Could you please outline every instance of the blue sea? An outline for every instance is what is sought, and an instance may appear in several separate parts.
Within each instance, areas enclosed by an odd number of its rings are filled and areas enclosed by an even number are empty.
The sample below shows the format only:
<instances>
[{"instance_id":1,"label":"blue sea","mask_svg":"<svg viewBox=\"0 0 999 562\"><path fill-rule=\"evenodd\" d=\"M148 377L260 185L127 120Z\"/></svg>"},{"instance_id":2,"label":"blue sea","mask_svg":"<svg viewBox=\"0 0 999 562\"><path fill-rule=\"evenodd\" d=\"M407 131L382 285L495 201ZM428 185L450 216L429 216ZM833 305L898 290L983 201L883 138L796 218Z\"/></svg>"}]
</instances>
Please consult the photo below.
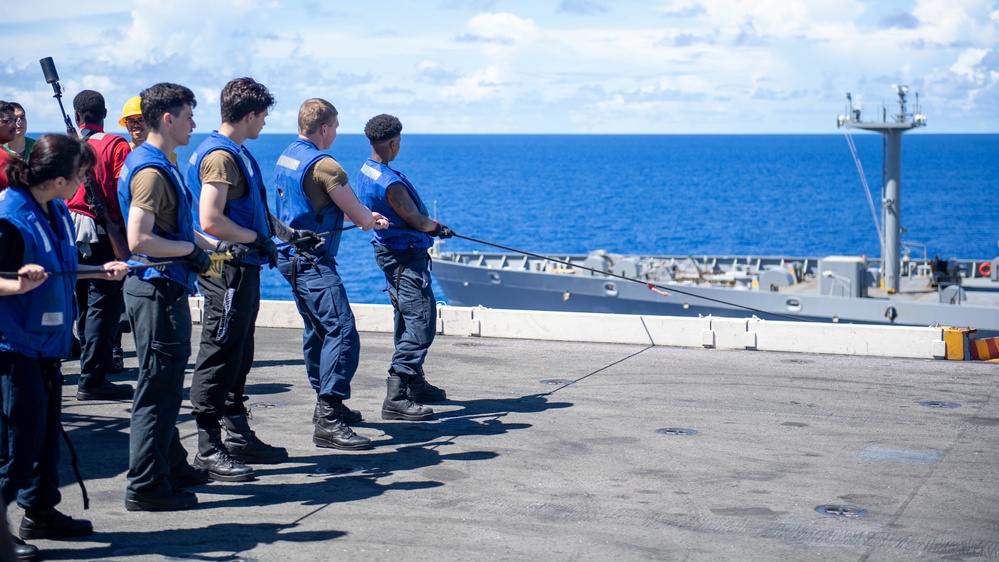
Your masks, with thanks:
<instances>
[{"instance_id":1,"label":"blue sea","mask_svg":"<svg viewBox=\"0 0 999 562\"><path fill-rule=\"evenodd\" d=\"M585 253L598 248L619 253L825 256L834 254L880 256L878 237L863 185L844 135L404 135L400 157L392 164L412 181L441 222L463 235L541 254ZM988 259L999 255L999 135L942 135L916 132L903 136L902 214L903 242L914 245L913 257L921 257L924 245L929 256ZM345 231L337 261L351 302L387 304L384 278L373 260L369 234L358 230ZM880 134L857 132L852 135L876 205L880 198L882 145ZM363 135L339 135L330 152L354 179L371 150ZM296 135L274 133L246 143L269 180L278 156ZM291 300L290 287L276 271L264 270L262 293L265 299ZM492 247L451 238L444 249L494 251ZM195 134L190 145L177 150L183 172L189 155L206 135ZM447 302L438 286L438 299Z\"/></svg>"}]
</instances>

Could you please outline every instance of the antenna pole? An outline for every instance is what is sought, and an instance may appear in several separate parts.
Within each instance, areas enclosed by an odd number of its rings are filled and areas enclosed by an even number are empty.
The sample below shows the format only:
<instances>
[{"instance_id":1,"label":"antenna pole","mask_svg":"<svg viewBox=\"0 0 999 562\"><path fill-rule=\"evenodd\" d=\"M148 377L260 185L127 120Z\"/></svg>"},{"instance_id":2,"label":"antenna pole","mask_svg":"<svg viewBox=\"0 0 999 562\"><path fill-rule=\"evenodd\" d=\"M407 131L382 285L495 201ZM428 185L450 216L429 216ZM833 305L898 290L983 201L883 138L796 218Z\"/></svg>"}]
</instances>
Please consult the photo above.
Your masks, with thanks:
<instances>
[{"instance_id":1,"label":"antenna pole","mask_svg":"<svg viewBox=\"0 0 999 562\"><path fill-rule=\"evenodd\" d=\"M881 251L882 283L887 293L898 293L900 284L901 212L901 137L903 132L926 125L926 118L918 110L918 94L916 94L917 108L911 119L906 109L906 97L909 86L893 85L899 98L900 113L892 123L887 120L887 108L882 104L882 122L865 122L860 120L859 111L846 116L840 116L837 123L841 127L849 127L873 131L882 134L884 147L883 166L882 208L884 231L884 240Z\"/></svg>"}]
</instances>

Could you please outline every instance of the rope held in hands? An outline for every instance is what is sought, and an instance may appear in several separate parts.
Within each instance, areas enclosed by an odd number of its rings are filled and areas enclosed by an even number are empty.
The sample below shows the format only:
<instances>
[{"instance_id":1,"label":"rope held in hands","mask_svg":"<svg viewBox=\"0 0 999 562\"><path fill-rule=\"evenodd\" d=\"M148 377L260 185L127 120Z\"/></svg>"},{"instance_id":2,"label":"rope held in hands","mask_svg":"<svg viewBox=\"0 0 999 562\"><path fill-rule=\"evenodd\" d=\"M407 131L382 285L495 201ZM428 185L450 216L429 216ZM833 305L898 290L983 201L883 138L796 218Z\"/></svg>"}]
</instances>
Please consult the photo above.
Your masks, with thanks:
<instances>
[{"instance_id":1,"label":"rope held in hands","mask_svg":"<svg viewBox=\"0 0 999 562\"><path fill-rule=\"evenodd\" d=\"M221 264L228 260L232 259L231 254L227 253L212 252L209 255L212 262L212 268L206 275L218 277L221 275ZM187 259L177 259L159 262L152 262L129 266L129 271L133 272L151 268L157 269L172 265L187 263ZM48 276L58 277L105 273L110 272L110 270L98 269L90 270L49 271L43 272ZM15 279L22 277L28 277L29 274L16 272L0 272L0 278ZM218 266L218 273L212 274Z\"/></svg>"}]
</instances>

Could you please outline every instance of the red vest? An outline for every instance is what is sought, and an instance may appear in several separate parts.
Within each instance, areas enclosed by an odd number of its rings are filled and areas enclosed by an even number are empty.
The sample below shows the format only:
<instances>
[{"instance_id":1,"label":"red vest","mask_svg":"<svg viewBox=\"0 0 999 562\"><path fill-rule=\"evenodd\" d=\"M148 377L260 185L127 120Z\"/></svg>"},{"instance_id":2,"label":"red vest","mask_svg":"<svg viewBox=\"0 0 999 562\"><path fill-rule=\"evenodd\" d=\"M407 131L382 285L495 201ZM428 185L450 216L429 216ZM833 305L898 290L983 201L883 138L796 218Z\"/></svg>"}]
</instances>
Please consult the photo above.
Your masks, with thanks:
<instances>
[{"instance_id":1,"label":"red vest","mask_svg":"<svg viewBox=\"0 0 999 562\"><path fill-rule=\"evenodd\" d=\"M0 148L0 189L7 187L9 185L5 170L7 163L10 158L9 156L3 148Z\"/></svg>"},{"instance_id":2,"label":"red vest","mask_svg":"<svg viewBox=\"0 0 999 562\"><path fill-rule=\"evenodd\" d=\"M117 191L118 176L125 157L130 151L127 141L120 136L107 134L98 125L86 124L80 128L98 131L87 140L88 145L93 149L96 155L96 163L90 172L96 180L96 185L100 187L104 195L108 215L112 221L124 227L123 219L118 200ZM96 219L89 207L86 197L86 191L82 183L76 193L67 203L71 211Z\"/></svg>"}]
</instances>

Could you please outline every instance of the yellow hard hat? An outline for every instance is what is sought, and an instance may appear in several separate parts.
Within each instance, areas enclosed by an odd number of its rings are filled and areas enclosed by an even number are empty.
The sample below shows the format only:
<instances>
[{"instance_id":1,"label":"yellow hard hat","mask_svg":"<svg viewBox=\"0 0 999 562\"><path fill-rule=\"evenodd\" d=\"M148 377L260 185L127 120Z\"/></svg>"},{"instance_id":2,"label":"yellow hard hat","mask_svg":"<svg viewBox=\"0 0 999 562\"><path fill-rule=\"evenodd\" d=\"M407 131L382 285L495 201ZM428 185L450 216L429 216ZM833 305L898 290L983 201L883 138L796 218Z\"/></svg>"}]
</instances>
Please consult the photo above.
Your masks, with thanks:
<instances>
[{"instance_id":1,"label":"yellow hard hat","mask_svg":"<svg viewBox=\"0 0 999 562\"><path fill-rule=\"evenodd\" d=\"M118 122L119 126L126 126L126 119L135 116L139 116L142 114L141 109L141 96L136 96L129 99L124 105L122 111L122 115Z\"/></svg>"}]
</instances>

